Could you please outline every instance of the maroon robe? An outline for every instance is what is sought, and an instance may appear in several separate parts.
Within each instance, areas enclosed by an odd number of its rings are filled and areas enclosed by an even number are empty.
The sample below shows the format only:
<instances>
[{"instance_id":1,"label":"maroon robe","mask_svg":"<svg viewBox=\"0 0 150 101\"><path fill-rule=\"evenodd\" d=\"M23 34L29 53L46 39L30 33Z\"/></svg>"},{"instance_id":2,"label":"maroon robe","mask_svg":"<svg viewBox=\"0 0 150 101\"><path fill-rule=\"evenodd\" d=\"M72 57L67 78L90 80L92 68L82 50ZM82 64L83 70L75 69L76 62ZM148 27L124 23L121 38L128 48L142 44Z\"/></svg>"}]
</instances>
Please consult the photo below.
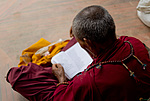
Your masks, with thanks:
<instances>
[{"instance_id":1,"label":"maroon robe","mask_svg":"<svg viewBox=\"0 0 150 101\"><path fill-rule=\"evenodd\" d=\"M27 66L23 66L19 68L18 67L14 67L10 69L7 75L7 80L12 86L12 88L21 94L28 99L32 101L52 101L50 100L57 101L138 101L139 97L143 97L147 98L150 97L150 60L148 54L148 52L142 43L138 40L134 38L122 36L120 39L117 39L113 46L109 47L104 53L99 54L99 56L95 59L91 65L86 68L89 68L93 65L97 63L103 62L104 64L94 66L93 68L84 71L75 77L70 81L68 86L64 85L61 85L56 88L56 84L58 83L57 79L52 75L51 67L44 67L31 63ZM133 46L134 54L142 63L146 64L146 69L143 69L142 64L135 58L131 56L130 58L125 61L121 62L113 62L123 60L128 57L131 52L131 48L129 44L123 41L129 41ZM65 50L75 43L75 40L70 41ZM129 70L133 71L135 75L130 76ZM128 68L130 69L126 69L124 65L123 67L123 62Z\"/></svg>"}]
</instances>

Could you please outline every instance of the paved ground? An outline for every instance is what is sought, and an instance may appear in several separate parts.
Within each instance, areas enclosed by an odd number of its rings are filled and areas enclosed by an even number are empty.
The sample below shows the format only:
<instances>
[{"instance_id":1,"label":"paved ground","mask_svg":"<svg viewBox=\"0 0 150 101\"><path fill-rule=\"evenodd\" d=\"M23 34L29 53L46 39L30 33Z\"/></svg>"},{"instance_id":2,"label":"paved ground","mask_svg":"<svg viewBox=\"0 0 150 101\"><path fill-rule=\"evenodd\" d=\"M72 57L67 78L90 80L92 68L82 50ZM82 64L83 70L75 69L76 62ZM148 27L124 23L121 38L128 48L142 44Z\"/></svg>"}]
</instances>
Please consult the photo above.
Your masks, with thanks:
<instances>
[{"instance_id":1,"label":"paved ground","mask_svg":"<svg viewBox=\"0 0 150 101\"><path fill-rule=\"evenodd\" d=\"M23 49L27 48L32 44L38 41L42 37L51 42L58 40L60 38L65 39L69 39L69 30L74 16L83 8L90 5L101 5L107 9L112 15L116 23L117 29L117 35L125 35L132 36L138 38L145 43L150 47L150 28L146 27L138 18L136 14L136 7L139 0L0 0L0 101L25 101L25 99L21 96L12 90L8 83L6 82L4 78L9 68L13 66L17 66L19 61L19 57Z\"/></svg>"}]
</instances>

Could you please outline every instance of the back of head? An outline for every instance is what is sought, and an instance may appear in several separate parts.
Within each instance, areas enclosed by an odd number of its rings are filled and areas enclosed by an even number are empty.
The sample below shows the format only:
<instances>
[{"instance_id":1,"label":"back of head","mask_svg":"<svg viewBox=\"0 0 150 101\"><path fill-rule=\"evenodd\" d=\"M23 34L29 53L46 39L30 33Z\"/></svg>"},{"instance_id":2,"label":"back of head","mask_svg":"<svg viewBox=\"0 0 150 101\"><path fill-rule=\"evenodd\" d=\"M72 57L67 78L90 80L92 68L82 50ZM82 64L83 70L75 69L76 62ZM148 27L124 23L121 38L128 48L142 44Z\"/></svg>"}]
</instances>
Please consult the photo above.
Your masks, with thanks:
<instances>
[{"instance_id":1,"label":"back of head","mask_svg":"<svg viewBox=\"0 0 150 101\"><path fill-rule=\"evenodd\" d=\"M90 6L85 8L77 14L73 21L72 28L72 33L81 40L84 38L88 39L89 40L94 41L98 43L103 43L109 41L111 39L116 38L115 29L115 25L113 19L109 13L108 13L106 9L100 6L94 5L92 6Z\"/></svg>"}]
</instances>

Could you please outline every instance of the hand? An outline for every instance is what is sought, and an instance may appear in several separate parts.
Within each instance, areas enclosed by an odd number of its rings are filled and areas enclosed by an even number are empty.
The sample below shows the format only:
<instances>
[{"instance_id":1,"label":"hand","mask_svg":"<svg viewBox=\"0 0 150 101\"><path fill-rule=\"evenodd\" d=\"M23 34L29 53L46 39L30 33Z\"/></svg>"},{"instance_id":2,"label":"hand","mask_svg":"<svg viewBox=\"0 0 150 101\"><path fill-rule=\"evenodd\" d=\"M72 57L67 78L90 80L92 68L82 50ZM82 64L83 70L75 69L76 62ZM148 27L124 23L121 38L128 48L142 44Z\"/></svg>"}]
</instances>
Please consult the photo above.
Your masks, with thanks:
<instances>
[{"instance_id":1,"label":"hand","mask_svg":"<svg viewBox=\"0 0 150 101\"><path fill-rule=\"evenodd\" d=\"M61 83L67 81L65 75L64 70L61 64L53 64L52 67L52 72L57 78L60 84Z\"/></svg>"}]
</instances>

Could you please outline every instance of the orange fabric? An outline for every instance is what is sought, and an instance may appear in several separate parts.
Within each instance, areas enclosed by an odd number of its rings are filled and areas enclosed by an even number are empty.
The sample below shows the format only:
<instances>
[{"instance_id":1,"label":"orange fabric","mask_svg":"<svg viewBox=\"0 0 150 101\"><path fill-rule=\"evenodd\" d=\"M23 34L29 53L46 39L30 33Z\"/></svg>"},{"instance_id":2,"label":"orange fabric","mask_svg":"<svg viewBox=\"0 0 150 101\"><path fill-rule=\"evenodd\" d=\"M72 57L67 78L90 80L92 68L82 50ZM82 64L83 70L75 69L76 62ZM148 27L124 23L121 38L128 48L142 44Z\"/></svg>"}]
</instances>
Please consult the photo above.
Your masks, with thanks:
<instances>
[{"instance_id":1,"label":"orange fabric","mask_svg":"<svg viewBox=\"0 0 150 101\"><path fill-rule=\"evenodd\" d=\"M50 62L52 57L61 51L62 48L66 46L69 41L70 40L63 41L51 46L50 46L48 50L50 54L46 56L42 56L39 54L35 54L37 50L41 49L42 48L51 44L50 42L42 38L39 40L39 41L32 45L28 48L24 50L23 49L22 56L20 56L20 64L19 62L18 67L23 66L21 65L26 65L30 62L34 63L38 65L42 65L47 63Z\"/></svg>"}]
</instances>

